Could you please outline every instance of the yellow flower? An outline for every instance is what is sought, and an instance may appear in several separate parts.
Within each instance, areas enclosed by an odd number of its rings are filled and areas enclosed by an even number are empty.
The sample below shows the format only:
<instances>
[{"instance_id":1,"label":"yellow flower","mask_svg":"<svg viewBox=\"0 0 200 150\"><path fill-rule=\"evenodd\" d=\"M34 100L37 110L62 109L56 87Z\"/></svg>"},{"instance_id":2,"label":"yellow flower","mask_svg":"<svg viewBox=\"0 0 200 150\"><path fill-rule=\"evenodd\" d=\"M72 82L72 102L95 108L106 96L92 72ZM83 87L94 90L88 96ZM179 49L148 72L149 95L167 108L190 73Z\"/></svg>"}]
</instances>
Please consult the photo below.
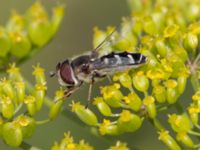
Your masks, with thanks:
<instances>
[{"instance_id":1,"label":"yellow flower","mask_svg":"<svg viewBox=\"0 0 200 150\"><path fill-rule=\"evenodd\" d=\"M32 66L34 70L33 73L33 75L38 76L45 74L44 73L44 69L40 67L40 66L39 62L36 66Z\"/></svg>"},{"instance_id":2,"label":"yellow flower","mask_svg":"<svg viewBox=\"0 0 200 150\"><path fill-rule=\"evenodd\" d=\"M119 141L118 140L115 146L111 146L108 150L129 150L129 148L128 148L126 143L123 143Z\"/></svg>"},{"instance_id":3,"label":"yellow flower","mask_svg":"<svg viewBox=\"0 0 200 150\"><path fill-rule=\"evenodd\" d=\"M200 99L200 91L198 91L192 96L192 100L195 101L199 101Z\"/></svg>"},{"instance_id":4,"label":"yellow flower","mask_svg":"<svg viewBox=\"0 0 200 150\"><path fill-rule=\"evenodd\" d=\"M27 104L30 104L35 102L36 101L35 97L34 97L30 95L28 96L26 96L24 101L26 105Z\"/></svg>"},{"instance_id":5,"label":"yellow flower","mask_svg":"<svg viewBox=\"0 0 200 150\"><path fill-rule=\"evenodd\" d=\"M164 30L164 36L165 38L174 37L172 36L176 35L177 31L179 30L179 26L175 24L167 26Z\"/></svg>"}]
</instances>

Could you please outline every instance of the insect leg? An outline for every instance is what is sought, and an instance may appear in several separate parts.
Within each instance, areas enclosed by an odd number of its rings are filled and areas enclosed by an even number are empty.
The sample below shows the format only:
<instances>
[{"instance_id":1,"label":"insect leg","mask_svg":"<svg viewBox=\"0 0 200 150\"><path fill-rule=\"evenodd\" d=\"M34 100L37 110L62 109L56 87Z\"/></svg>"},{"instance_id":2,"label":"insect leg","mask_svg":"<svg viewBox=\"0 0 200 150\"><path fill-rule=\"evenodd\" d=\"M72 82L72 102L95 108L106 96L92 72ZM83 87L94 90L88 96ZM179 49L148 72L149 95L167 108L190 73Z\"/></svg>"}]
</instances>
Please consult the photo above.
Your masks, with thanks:
<instances>
[{"instance_id":1,"label":"insect leg","mask_svg":"<svg viewBox=\"0 0 200 150\"><path fill-rule=\"evenodd\" d=\"M107 77L109 82L112 83L113 83L110 75L106 75L106 77Z\"/></svg>"},{"instance_id":2,"label":"insect leg","mask_svg":"<svg viewBox=\"0 0 200 150\"><path fill-rule=\"evenodd\" d=\"M68 97L72 94L79 89L82 84L82 81L78 86L74 86L70 87L67 89L65 89L64 94L64 96L60 98L55 100L54 102L56 103L61 100Z\"/></svg>"},{"instance_id":3,"label":"insect leg","mask_svg":"<svg viewBox=\"0 0 200 150\"><path fill-rule=\"evenodd\" d=\"M88 108L89 104L91 100L91 96L93 83L95 81L92 81L89 85L88 95L87 102L87 106L86 104L85 108Z\"/></svg>"}]
</instances>

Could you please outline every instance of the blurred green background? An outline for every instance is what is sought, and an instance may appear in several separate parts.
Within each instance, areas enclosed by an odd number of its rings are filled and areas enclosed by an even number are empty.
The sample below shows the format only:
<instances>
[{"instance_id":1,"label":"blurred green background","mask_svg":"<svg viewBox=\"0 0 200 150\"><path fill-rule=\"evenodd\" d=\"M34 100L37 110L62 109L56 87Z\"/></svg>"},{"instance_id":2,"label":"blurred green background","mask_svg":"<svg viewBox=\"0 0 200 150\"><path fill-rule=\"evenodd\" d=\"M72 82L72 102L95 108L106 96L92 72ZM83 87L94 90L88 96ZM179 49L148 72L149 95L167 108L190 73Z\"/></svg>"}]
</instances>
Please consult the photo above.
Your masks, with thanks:
<instances>
[{"instance_id":1,"label":"blurred green background","mask_svg":"<svg viewBox=\"0 0 200 150\"><path fill-rule=\"evenodd\" d=\"M49 71L54 70L57 63L65 59L92 49L92 35L94 26L98 26L104 30L108 25L119 25L122 16L127 16L130 14L126 0L59 0L41 0L42 4L50 11L52 7L59 3L65 4L66 7L64 19L58 32L55 37L38 55L24 63L21 67L22 72L27 79L33 81L33 78L31 74L32 70L32 65L34 65L38 62L40 62L41 66L45 68L47 75ZM61 140L64 132L71 131L71 133L74 137L76 142L77 140L84 139L96 148L96 150L103 150L109 147L110 144L114 144L117 140L120 140L128 143L128 145L131 149L150 150L160 149L165 150L166 148L158 139L156 131L148 122L144 123L142 128L138 131L134 133L125 134L121 136L113 137L105 136L107 137L98 137L90 133L90 129L78 120L75 115L70 112L68 106L68 110L64 110L57 120L38 127L33 137L29 140L26 141L33 145L40 147L41 149L48 150L55 141ZM11 10L15 9L22 13L35 1L33 0L1 0L0 11L0 22L3 26L8 18L9 18ZM86 102L88 85L84 85L77 93L70 97L67 101L75 100L81 100L83 103ZM55 90L59 88L56 78L48 78L48 95L53 96ZM10 150L14 149L7 146L2 142L0 140L0 150ZM38 117L39 119L46 118L48 110L43 110L45 111L38 114L43 114ZM106 83L106 81L101 83L97 83L94 89L93 96L96 93L99 86Z\"/></svg>"}]
</instances>

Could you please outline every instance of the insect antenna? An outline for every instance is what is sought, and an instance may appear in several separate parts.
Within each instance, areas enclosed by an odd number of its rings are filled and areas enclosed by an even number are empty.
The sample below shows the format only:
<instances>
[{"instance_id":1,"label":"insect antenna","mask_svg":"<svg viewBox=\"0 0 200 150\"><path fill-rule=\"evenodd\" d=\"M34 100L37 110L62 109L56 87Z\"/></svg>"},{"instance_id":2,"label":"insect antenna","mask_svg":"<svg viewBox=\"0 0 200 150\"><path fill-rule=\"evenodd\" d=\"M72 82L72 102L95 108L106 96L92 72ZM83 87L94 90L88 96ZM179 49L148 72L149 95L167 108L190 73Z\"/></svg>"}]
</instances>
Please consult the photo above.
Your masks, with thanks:
<instances>
[{"instance_id":1,"label":"insect antenna","mask_svg":"<svg viewBox=\"0 0 200 150\"><path fill-rule=\"evenodd\" d=\"M112 32L98 45L93 51L97 51L104 43L105 42L109 39L110 39L110 37L114 34L112 33L116 32L116 28L114 28Z\"/></svg>"},{"instance_id":2,"label":"insect antenna","mask_svg":"<svg viewBox=\"0 0 200 150\"><path fill-rule=\"evenodd\" d=\"M54 77L56 74L56 72L52 71L50 73L49 71L49 76L52 77Z\"/></svg>"},{"instance_id":3,"label":"insect antenna","mask_svg":"<svg viewBox=\"0 0 200 150\"><path fill-rule=\"evenodd\" d=\"M110 43L114 44L118 42L122 39L126 37L125 36L128 34L126 33L132 32L132 28L134 23L134 19L133 21L132 18L128 17L129 18L125 17L127 18L123 18L123 23L113 29L100 43L97 47L92 50L92 57L94 57L94 58L98 56L98 52L102 47L103 45L109 41L111 41L108 43L112 44ZM116 37L120 39L115 39L115 42L113 43L112 37L115 38L114 34L116 33L117 36Z\"/></svg>"}]
</instances>

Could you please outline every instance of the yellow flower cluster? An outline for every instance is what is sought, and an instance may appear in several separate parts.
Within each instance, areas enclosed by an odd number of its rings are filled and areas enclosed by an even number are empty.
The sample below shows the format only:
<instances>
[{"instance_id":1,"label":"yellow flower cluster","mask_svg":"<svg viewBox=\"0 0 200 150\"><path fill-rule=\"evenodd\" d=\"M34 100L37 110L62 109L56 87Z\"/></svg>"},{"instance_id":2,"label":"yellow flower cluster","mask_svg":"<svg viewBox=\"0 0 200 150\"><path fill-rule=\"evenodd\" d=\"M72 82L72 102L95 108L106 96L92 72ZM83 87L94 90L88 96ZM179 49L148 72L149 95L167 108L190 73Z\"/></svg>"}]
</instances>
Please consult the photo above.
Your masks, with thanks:
<instances>
[{"instance_id":1,"label":"yellow flower cluster","mask_svg":"<svg viewBox=\"0 0 200 150\"><path fill-rule=\"evenodd\" d=\"M98 115L94 113L89 109L81 105L82 113L77 114L78 108L75 112L81 120L85 117L84 122L99 129L99 133L103 135L118 135L127 132L133 132L139 129L145 119L151 122L157 129L160 136L159 139L165 143L171 149L181 149L181 145L191 148L198 148L199 146L191 136L198 138L200 131L199 121L200 105L200 99L199 66L200 62L199 43L200 31L198 19L200 16L200 6L198 0L167 1L163 0L151 1L144 1L128 0L131 8L133 8L132 16L123 20L120 30L115 32L107 45L102 47L102 52L126 50L129 52L140 52L148 58L148 62L144 65L136 69L128 70L118 73L113 76L113 84L101 87L101 96L94 98L93 103L103 116L103 119L98 119ZM183 105L184 97L181 97L187 87L187 82L190 77L191 81L196 93L191 98L187 106ZM105 31L95 28L94 33L94 46L95 48L104 36L109 35L110 27ZM164 114L160 111L165 111L165 116L168 117L168 122L172 129L168 131L158 118ZM171 114L167 111L173 108L177 109L178 113ZM171 136L169 132L175 132L176 137ZM138 3L141 5L133 5ZM89 121L93 121L92 125Z\"/></svg>"},{"instance_id":2,"label":"yellow flower cluster","mask_svg":"<svg viewBox=\"0 0 200 150\"><path fill-rule=\"evenodd\" d=\"M8 66L6 65L15 59L16 63L20 63L30 57L31 57L44 46L47 44L54 35L58 28L62 20L64 12L64 10L63 6L58 6L54 8L51 19L49 16L47 12L43 6L41 5L39 1L36 1L23 15L16 13L18 12L14 11L6 24L6 26L1 26L0 29L0 49L1 69L4 69Z\"/></svg>"},{"instance_id":3,"label":"yellow flower cluster","mask_svg":"<svg viewBox=\"0 0 200 150\"><path fill-rule=\"evenodd\" d=\"M74 140L72 136L71 136L69 132L64 134L64 137L60 143L58 143L56 142L51 148L51 150L91 150L95 149L83 140L80 140L78 143L74 142ZM110 150L129 150L129 149L126 145L126 143L123 143L119 141L117 141L115 146L111 146L111 147L107 149Z\"/></svg>"}]
</instances>

